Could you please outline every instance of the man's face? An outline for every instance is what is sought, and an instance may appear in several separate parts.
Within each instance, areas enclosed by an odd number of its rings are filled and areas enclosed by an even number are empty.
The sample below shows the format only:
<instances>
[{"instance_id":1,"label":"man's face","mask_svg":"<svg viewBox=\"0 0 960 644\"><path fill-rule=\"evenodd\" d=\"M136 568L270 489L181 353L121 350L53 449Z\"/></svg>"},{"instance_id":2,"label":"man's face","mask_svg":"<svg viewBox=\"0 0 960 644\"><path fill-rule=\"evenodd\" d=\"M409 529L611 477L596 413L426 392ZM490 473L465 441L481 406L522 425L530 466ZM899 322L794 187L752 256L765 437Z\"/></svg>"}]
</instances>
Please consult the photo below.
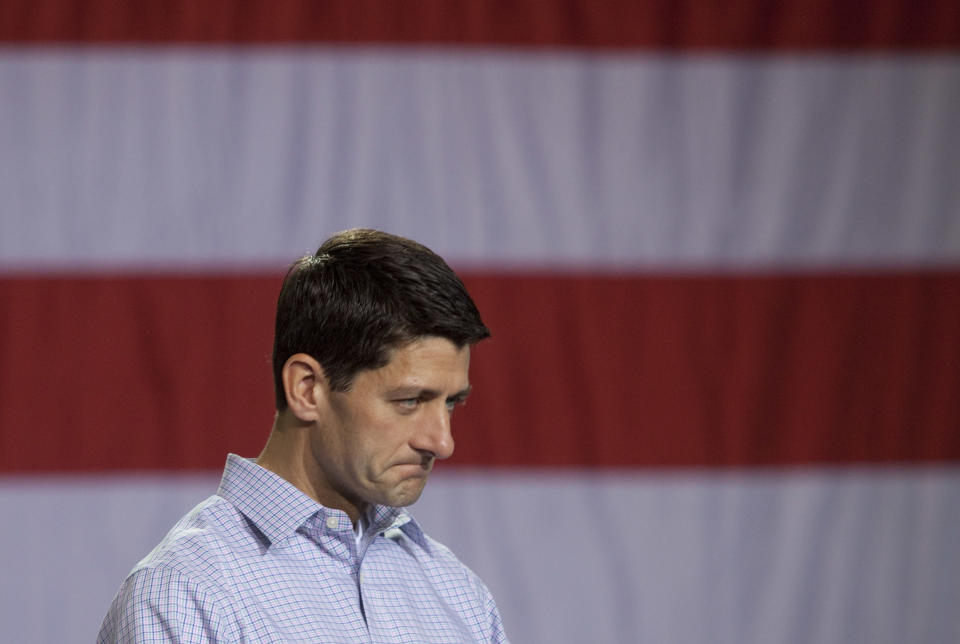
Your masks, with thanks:
<instances>
[{"instance_id":1,"label":"man's face","mask_svg":"<svg viewBox=\"0 0 960 644\"><path fill-rule=\"evenodd\" d=\"M313 430L311 445L313 456L328 489L348 512L353 509L360 513L366 504L373 503L399 507L412 504L419 498L435 460L448 458L453 452L454 445L451 433L451 414L455 405L464 401L469 391L469 347L458 349L448 339L427 336L392 352L390 363L382 368L360 372L355 376L350 391L328 392L329 406Z\"/></svg>"}]
</instances>

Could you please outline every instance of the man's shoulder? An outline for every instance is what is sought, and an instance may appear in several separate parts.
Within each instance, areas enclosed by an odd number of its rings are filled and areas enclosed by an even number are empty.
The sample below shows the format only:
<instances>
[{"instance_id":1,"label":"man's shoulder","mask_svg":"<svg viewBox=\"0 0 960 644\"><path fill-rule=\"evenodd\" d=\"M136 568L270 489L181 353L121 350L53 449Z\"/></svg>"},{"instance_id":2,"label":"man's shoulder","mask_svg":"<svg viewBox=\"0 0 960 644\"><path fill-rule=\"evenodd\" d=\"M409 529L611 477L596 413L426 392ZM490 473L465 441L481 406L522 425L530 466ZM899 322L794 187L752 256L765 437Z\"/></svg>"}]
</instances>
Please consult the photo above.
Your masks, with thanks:
<instances>
[{"instance_id":1,"label":"man's shoulder","mask_svg":"<svg viewBox=\"0 0 960 644\"><path fill-rule=\"evenodd\" d=\"M429 566L446 587L459 589L458 592L468 589L474 593L477 598L485 600L490 596L489 590L478 574L462 561L457 556L451 549L441 542L421 530L415 540L423 553L430 561Z\"/></svg>"},{"instance_id":2,"label":"man's shoulder","mask_svg":"<svg viewBox=\"0 0 960 644\"><path fill-rule=\"evenodd\" d=\"M200 641L208 633L236 633L237 625L232 617L236 611L236 599L230 589L229 572L235 565L235 558L243 543L243 517L231 504L221 497L213 496L200 503L177 522L158 545L133 568L120 587L101 626L98 642L139 641L167 641L162 635L172 628L183 641ZM224 637L228 642L236 638Z\"/></svg>"},{"instance_id":3,"label":"man's shoulder","mask_svg":"<svg viewBox=\"0 0 960 644\"><path fill-rule=\"evenodd\" d=\"M406 539L392 538L395 544L406 549L419 559L423 570L432 585L431 593L443 600L444 605L454 609L474 631L476 641L506 641L496 604L490 591L482 579L447 546L421 530L418 524L415 529L404 531ZM416 584L411 581L406 587L409 592L415 592ZM407 573L401 572L401 577Z\"/></svg>"},{"instance_id":4,"label":"man's shoulder","mask_svg":"<svg viewBox=\"0 0 960 644\"><path fill-rule=\"evenodd\" d=\"M176 523L153 550L133 568L132 575L144 570L160 570L187 576L208 576L232 562L246 550L256 547L257 541L256 536L241 514L225 499L216 495L208 498L196 506Z\"/></svg>"}]
</instances>

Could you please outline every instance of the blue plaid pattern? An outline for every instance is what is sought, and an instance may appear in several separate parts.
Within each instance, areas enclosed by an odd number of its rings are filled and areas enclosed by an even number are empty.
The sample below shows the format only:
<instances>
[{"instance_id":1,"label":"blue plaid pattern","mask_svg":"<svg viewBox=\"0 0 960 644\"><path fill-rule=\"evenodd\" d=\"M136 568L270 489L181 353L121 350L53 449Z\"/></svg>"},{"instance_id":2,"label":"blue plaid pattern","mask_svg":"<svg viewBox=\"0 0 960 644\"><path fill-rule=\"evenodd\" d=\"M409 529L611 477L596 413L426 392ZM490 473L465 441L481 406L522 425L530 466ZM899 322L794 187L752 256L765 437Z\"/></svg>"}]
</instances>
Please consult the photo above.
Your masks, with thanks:
<instances>
[{"instance_id":1,"label":"blue plaid pattern","mask_svg":"<svg viewBox=\"0 0 960 644\"><path fill-rule=\"evenodd\" d=\"M218 492L182 518L151 553L134 568L118 592L102 624L97 642L379 642L422 644L429 642L507 642L494 600L482 581L446 548L423 533L415 521L402 509L378 506L371 513L369 525L358 546L350 519L344 512L323 507L277 475L231 453Z\"/></svg>"}]
</instances>

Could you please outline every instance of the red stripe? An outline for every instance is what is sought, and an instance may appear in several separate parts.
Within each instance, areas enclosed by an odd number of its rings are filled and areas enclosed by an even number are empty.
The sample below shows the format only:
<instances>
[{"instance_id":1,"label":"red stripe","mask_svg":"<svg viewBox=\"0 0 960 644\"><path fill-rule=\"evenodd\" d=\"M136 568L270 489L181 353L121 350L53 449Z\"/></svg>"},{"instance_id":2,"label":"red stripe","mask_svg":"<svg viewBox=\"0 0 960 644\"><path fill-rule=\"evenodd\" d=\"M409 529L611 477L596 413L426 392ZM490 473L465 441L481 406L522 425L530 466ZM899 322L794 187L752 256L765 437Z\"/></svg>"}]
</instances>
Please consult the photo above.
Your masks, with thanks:
<instances>
[{"instance_id":1,"label":"red stripe","mask_svg":"<svg viewBox=\"0 0 960 644\"><path fill-rule=\"evenodd\" d=\"M661 0L643 2L576 0L521 0L513 2L486 0L407 0L401 3L378 0L252 0L240 3L234 0L140 0L17 0L0 4L0 40L11 42L150 43L358 43L641 48L674 50L948 49L960 46L960 4L953 0L878 0L868 3L836 3L825 0L791 0L776 3L747 0L720 2Z\"/></svg>"},{"instance_id":2,"label":"red stripe","mask_svg":"<svg viewBox=\"0 0 960 644\"><path fill-rule=\"evenodd\" d=\"M476 394L456 419L457 454L451 465L730 466L872 462L943 462L960 461L960 270L933 273L793 276L601 276L469 275L467 281L495 336L475 349L472 376ZM258 454L272 421L270 354L273 309L279 275L216 277L0 278L0 471L220 468L226 452Z\"/></svg>"}]
</instances>

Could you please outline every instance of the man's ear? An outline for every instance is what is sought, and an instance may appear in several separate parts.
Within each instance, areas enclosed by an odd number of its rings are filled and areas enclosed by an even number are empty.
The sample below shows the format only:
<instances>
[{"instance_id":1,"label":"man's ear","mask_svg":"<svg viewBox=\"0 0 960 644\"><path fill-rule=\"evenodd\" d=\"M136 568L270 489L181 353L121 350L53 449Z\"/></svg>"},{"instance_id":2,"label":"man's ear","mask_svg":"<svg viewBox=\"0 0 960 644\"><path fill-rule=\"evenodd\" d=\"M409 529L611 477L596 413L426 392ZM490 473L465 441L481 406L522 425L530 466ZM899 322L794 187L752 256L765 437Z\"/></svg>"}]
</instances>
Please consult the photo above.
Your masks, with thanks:
<instances>
[{"instance_id":1,"label":"man's ear","mask_svg":"<svg viewBox=\"0 0 960 644\"><path fill-rule=\"evenodd\" d=\"M318 419L327 403L327 382L322 367L317 360L305 353L298 353L289 357L284 364L281 375L288 407L293 414L301 421L312 422Z\"/></svg>"}]
</instances>

